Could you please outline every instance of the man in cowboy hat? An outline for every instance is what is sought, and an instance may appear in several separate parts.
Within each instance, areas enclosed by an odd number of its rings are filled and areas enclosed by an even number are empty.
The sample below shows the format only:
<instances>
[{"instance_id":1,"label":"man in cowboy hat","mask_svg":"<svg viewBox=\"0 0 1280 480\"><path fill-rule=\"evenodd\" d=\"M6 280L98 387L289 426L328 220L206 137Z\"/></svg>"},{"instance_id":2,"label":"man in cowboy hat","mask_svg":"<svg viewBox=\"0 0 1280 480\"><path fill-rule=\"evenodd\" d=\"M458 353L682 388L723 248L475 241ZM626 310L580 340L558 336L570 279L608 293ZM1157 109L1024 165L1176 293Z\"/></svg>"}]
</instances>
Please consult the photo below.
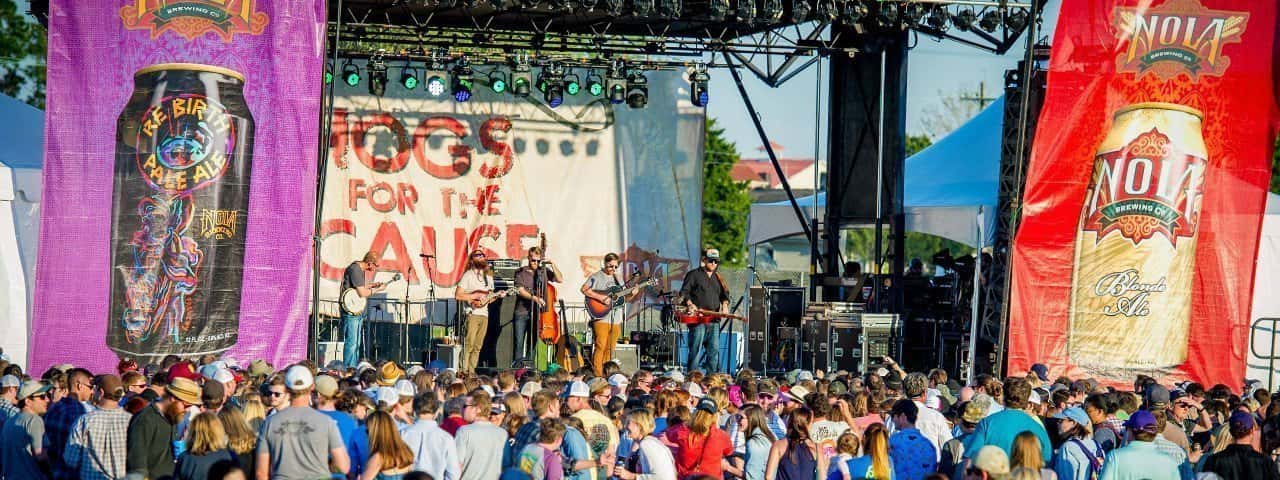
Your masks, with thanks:
<instances>
[{"instance_id":1,"label":"man in cowboy hat","mask_svg":"<svg viewBox=\"0 0 1280 480\"><path fill-rule=\"evenodd\" d=\"M200 386L193 380L183 377L175 377L165 388L165 395L140 411L129 423L128 432L126 466L128 474L146 478L161 478L173 475L174 465L173 444L176 424L181 420L188 407L202 405Z\"/></svg>"}]
</instances>

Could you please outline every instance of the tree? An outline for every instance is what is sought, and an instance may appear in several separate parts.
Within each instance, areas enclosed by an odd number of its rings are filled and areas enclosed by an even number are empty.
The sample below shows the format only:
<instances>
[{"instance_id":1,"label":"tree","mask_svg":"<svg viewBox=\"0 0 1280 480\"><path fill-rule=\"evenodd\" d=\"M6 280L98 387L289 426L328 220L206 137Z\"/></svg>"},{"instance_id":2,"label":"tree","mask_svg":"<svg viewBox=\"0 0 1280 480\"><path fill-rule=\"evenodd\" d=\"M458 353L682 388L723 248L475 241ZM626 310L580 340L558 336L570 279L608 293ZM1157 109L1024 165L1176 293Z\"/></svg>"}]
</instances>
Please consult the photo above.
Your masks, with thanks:
<instances>
[{"instance_id":1,"label":"tree","mask_svg":"<svg viewBox=\"0 0 1280 480\"><path fill-rule=\"evenodd\" d=\"M46 70L45 65L47 42L44 29L19 12L17 2L0 0L0 93L22 100L38 108L44 108Z\"/></svg>"},{"instance_id":2,"label":"tree","mask_svg":"<svg viewBox=\"0 0 1280 480\"><path fill-rule=\"evenodd\" d=\"M923 112L923 117L921 121L925 134L931 141L939 139L970 120L980 112L980 104L974 100L955 94L945 94L939 90L937 97L938 102L925 108Z\"/></svg>"},{"instance_id":3,"label":"tree","mask_svg":"<svg viewBox=\"0 0 1280 480\"><path fill-rule=\"evenodd\" d=\"M751 203L746 182L736 182L729 176L739 157L735 144L723 138L724 129L718 127L714 119L707 118L704 145L703 180L703 200L701 238L704 246L716 248L720 251L722 263L728 266L741 266L745 264L746 256L745 242L747 221Z\"/></svg>"},{"instance_id":4,"label":"tree","mask_svg":"<svg viewBox=\"0 0 1280 480\"><path fill-rule=\"evenodd\" d=\"M1270 192L1280 194L1280 137L1277 136L1275 148L1273 152L1273 156L1272 175L1270 183Z\"/></svg>"},{"instance_id":5,"label":"tree","mask_svg":"<svg viewBox=\"0 0 1280 480\"><path fill-rule=\"evenodd\" d=\"M925 135L907 135L906 140L906 157L910 157L930 146L932 143L931 139Z\"/></svg>"}]
</instances>

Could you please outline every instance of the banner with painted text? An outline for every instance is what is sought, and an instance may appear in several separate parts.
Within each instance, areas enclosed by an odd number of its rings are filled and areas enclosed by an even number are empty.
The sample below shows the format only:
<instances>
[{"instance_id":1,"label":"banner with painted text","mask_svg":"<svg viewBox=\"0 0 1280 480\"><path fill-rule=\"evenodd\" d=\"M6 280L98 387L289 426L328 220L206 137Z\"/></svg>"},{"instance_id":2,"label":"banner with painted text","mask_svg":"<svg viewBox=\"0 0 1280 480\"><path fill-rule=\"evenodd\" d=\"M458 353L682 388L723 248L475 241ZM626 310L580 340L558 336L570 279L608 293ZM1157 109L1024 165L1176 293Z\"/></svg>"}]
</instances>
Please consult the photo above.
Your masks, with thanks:
<instances>
[{"instance_id":1,"label":"banner with painted text","mask_svg":"<svg viewBox=\"0 0 1280 480\"><path fill-rule=\"evenodd\" d=\"M310 258L323 49L324 2L315 0L166 2L153 0L76 1L54 0L50 4L49 46L44 193L30 359L34 372L59 362L109 371L121 357L156 363L165 355L224 354L236 360L263 358L281 365L305 356Z\"/></svg>"},{"instance_id":2,"label":"banner with painted text","mask_svg":"<svg viewBox=\"0 0 1280 480\"><path fill-rule=\"evenodd\" d=\"M1023 219L1014 244L1009 335L1009 373L1025 372L1032 363L1047 363L1052 375L1093 376L1112 385L1130 385L1139 373L1168 382L1182 380L1239 385L1243 377L1255 254L1271 170L1273 141L1277 130L1276 73L1277 3L1240 0L1068 0L1063 3L1053 44L1046 101L1038 123L1025 189Z\"/></svg>"},{"instance_id":3,"label":"banner with painted text","mask_svg":"<svg viewBox=\"0 0 1280 480\"><path fill-rule=\"evenodd\" d=\"M458 103L447 89L438 99L430 96L422 85L411 91L398 82L389 82L382 97L370 95L366 85L337 84L321 225L321 313L335 315L339 286L344 268L371 250L379 259L378 282L402 275L380 294L393 301L421 302L430 298L451 298L471 250L482 249L489 259L520 259L546 235L547 259L556 263L566 278L558 285L561 299L581 301L580 286L608 252L623 254L625 275L659 276L663 291L681 279L698 250L701 216L701 163L703 110L688 103L688 82L681 72L648 72L650 101L643 110L610 104L606 97L591 96L585 88L556 108L549 108L536 88L527 99L491 90L483 73L475 75L470 101ZM389 78L400 79L401 71L393 63ZM353 63L363 72L364 62Z\"/></svg>"}]
</instances>

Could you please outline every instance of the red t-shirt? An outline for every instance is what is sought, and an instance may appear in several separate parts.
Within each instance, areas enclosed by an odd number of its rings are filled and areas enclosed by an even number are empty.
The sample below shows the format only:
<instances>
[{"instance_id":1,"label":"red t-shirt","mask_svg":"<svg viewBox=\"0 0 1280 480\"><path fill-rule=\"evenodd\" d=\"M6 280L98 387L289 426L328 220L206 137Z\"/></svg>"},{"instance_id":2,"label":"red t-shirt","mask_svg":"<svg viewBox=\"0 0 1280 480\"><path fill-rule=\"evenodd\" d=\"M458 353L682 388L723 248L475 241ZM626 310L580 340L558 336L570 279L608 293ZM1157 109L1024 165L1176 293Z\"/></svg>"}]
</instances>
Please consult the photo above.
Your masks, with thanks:
<instances>
[{"instance_id":1,"label":"red t-shirt","mask_svg":"<svg viewBox=\"0 0 1280 480\"><path fill-rule=\"evenodd\" d=\"M667 438L677 445L675 455L677 474L681 478L695 474L704 474L719 478L724 476L720 461L733 453L733 447L730 439L726 433L714 425L707 436L696 436L687 428L676 428L668 431Z\"/></svg>"},{"instance_id":2,"label":"red t-shirt","mask_svg":"<svg viewBox=\"0 0 1280 480\"><path fill-rule=\"evenodd\" d=\"M451 435L456 436L458 429L468 424L461 416L448 416L440 425L440 427Z\"/></svg>"}]
</instances>

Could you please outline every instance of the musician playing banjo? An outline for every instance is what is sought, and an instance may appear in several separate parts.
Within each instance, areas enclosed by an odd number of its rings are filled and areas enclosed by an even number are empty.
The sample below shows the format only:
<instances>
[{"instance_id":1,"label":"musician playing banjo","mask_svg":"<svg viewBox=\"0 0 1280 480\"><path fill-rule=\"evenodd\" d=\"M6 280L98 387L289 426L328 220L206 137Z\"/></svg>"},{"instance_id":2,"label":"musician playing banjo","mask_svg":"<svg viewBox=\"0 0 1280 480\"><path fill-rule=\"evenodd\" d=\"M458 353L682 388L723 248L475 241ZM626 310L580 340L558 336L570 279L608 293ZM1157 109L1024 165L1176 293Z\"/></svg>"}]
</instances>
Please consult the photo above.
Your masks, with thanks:
<instances>
[{"instance_id":1,"label":"musician playing banjo","mask_svg":"<svg viewBox=\"0 0 1280 480\"><path fill-rule=\"evenodd\" d=\"M603 365L613 359L614 348L621 333L624 314L621 308L615 308L603 317L595 320L591 324L594 342L592 357L592 365L596 376L603 376ZM581 292L587 297L609 304L612 300L606 292L611 288L623 288L625 284L618 271L621 263L620 256L615 253L609 253L604 256L602 269L589 276L581 287ZM627 299L632 298L641 291L636 289Z\"/></svg>"},{"instance_id":2,"label":"musician playing banjo","mask_svg":"<svg viewBox=\"0 0 1280 480\"><path fill-rule=\"evenodd\" d=\"M728 289L723 279L717 271L721 253L715 248L708 248L703 253L701 267L686 273L680 295L684 300L684 305L692 313L701 310L729 313L729 300ZM708 373L719 371L719 321L710 321L688 326L688 349L687 368L690 373L700 366Z\"/></svg>"},{"instance_id":3,"label":"musician playing banjo","mask_svg":"<svg viewBox=\"0 0 1280 480\"><path fill-rule=\"evenodd\" d=\"M372 251L368 251L361 260L353 262L344 270L340 292L346 293L351 288L361 297L367 298L376 293L381 291L386 287L385 283L369 283L377 272L378 264L378 255ZM344 333L343 363L350 368L354 368L359 364L362 333L362 325L367 315L366 311L355 313L348 311L344 305L341 310Z\"/></svg>"}]
</instances>

